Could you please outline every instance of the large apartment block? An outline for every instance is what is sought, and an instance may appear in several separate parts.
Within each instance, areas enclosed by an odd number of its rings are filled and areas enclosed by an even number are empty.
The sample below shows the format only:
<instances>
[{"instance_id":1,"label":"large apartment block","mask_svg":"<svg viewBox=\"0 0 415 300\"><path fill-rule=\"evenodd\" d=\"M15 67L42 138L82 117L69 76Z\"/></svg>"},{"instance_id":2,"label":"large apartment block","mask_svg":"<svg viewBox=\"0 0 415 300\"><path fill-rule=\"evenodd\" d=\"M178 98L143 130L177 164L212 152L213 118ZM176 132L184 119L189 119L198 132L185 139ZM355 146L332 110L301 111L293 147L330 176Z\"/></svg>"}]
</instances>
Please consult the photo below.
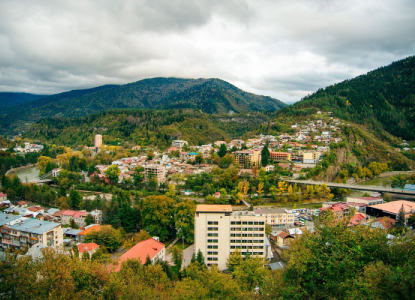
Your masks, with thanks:
<instances>
[{"instance_id":1,"label":"large apartment block","mask_svg":"<svg viewBox=\"0 0 415 300\"><path fill-rule=\"evenodd\" d=\"M157 179L157 181L159 184L165 182L166 180L166 170L164 166L155 164L151 164L153 165L149 165L145 166L145 170L146 180L147 180L153 176Z\"/></svg>"},{"instance_id":2,"label":"large apartment block","mask_svg":"<svg viewBox=\"0 0 415 300\"><path fill-rule=\"evenodd\" d=\"M235 161L238 167L244 169L249 169L255 166L259 168L261 165L261 150L243 150L241 151L236 151L235 154Z\"/></svg>"},{"instance_id":3,"label":"large apartment block","mask_svg":"<svg viewBox=\"0 0 415 300\"><path fill-rule=\"evenodd\" d=\"M276 229L281 228L285 228L294 226L295 220L295 215L292 213L288 213L285 209L277 208L262 208L260 209L255 209L254 211L256 216L264 216L266 219L266 223Z\"/></svg>"},{"instance_id":4,"label":"large apartment block","mask_svg":"<svg viewBox=\"0 0 415 300\"><path fill-rule=\"evenodd\" d=\"M217 265L220 270L226 269L227 260L230 254L238 249L243 255L250 254L262 257L265 259L271 257L271 251L268 243L266 243L265 224L266 218L263 216L258 216L253 212L244 211L242 212L233 212L231 205L198 205L196 209L195 220L195 252L201 251L205 258L205 261L208 266Z\"/></svg>"},{"instance_id":5,"label":"large apartment block","mask_svg":"<svg viewBox=\"0 0 415 300\"><path fill-rule=\"evenodd\" d=\"M39 242L48 247L57 247L63 245L63 232L61 224L57 223L42 221L30 218L30 219L18 216L14 218L7 219L1 215L0 222L2 225L0 229L1 239L1 245L3 249L10 249L12 246L18 249L25 247L30 247Z\"/></svg>"}]
</instances>

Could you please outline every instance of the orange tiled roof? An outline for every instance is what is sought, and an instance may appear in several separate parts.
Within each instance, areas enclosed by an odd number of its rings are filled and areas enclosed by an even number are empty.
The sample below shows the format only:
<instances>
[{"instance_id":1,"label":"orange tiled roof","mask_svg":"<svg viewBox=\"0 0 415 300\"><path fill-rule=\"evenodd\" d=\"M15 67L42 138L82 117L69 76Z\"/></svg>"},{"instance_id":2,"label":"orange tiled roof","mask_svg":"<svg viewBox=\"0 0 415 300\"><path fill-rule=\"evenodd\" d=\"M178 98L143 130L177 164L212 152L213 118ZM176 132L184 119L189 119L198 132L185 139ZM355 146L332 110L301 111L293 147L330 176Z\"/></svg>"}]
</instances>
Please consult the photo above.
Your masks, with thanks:
<instances>
[{"instance_id":1,"label":"orange tiled roof","mask_svg":"<svg viewBox=\"0 0 415 300\"><path fill-rule=\"evenodd\" d=\"M82 243L77 245L79 253L81 254L82 253L85 251L89 252L100 247L99 245L93 242L91 243Z\"/></svg>"}]
</instances>

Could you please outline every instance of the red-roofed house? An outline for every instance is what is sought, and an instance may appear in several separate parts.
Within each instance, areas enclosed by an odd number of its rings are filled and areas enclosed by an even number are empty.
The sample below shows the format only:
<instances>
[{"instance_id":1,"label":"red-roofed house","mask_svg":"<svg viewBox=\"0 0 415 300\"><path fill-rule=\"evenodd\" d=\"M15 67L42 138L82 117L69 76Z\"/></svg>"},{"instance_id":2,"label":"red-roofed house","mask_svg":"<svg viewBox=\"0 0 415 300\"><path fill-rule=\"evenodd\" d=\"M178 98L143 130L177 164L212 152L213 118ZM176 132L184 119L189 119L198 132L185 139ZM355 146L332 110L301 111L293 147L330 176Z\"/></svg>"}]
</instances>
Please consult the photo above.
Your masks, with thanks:
<instances>
[{"instance_id":1,"label":"red-roofed house","mask_svg":"<svg viewBox=\"0 0 415 300\"><path fill-rule=\"evenodd\" d=\"M86 226L85 225L85 221L84 223L85 217L89 214L84 210L80 211L66 210L61 213L61 224L63 225L70 224L72 218L76 224L80 227Z\"/></svg>"},{"instance_id":2,"label":"red-roofed house","mask_svg":"<svg viewBox=\"0 0 415 300\"><path fill-rule=\"evenodd\" d=\"M359 225L361 222L366 220L366 217L363 215L359 213L356 213L351 219L348 225L348 227L355 226Z\"/></svg>"},{"instance_id":3,"label":"red-roofed house","mask_svg":"<svg viewBox=\"0 0 415 300\"><path fill-rule=\"evenodd\" d=\"M374 228L379 228L383 229L388 230L395 226L396 222L397 221L388 217L381 217L376 219L369 225Z\"/></svg>"},{"instance_id":4,"label":"red-roofed house","mask_svg":"<svg viewBox=\"0 0 415 300\"><path fill-rule=\"evenodd\" d=\"M277 246L281 248L289 246L292 241L294 240L294 236L290 235L291 234L285 231L282 231L281 233L277 235Z\"/></svg>"},{"instance_id":5,"label":"red-roofed house","mask_svg":"<svg viewBox=\"0 0 415 300\"><path fill-rule=\"evenodd\" d=\"M28 210L32 212L44 213L44 208L42 207L35 206L33 207L29 207Z\"/></svg>"},{"instance_id":6,"label":"red-roofed house","mask_svg":"<svg viewBox=\"0 0 415 300\"><path fill-rule=\"evenodd\" d=\"M0 201L4 201L7 200L7 194L1 193L0 191Z\"/></svg>"},{"instance_id":7,"label":"red-roofed house","mask_svg":"<svg viewBox=\"0 0 415 300\"><path fill-rule=\"evenodd\" d=\"M27 202L23 201L18 201L16 204L20 207L27 207L28 206Z\"/></svg>"},{"instance_id":8,"label":"red-roofed house","mask_svg":"<svg viewBox=\"0 0 415 300\"><path fill-rule=\"evenodd\" d=\"M77 245L79 253L79 257L83 257L82 256L84 252L88 252L90 256L90 257L98 250L100 246L97 244L93 242L91 243L81 243Z\"/></svg>"},{"instance_id":9,"label":"red-roofed house","mask_svg":"<svg viewBox=\"0 0 415 300\"><path fill-rule=\"evenodd\" d=\"M133 247L128 251L121 256L118 260L119 264L115 269L115 271L119 271L123 262L129 259L139 259L143 265L144 264L147 256L149 256L153 264L156 259L165 260L165 252L166 252L164 244L160 242L153 238L151 238L140 242Z\"/></svg>"}]
</instances>

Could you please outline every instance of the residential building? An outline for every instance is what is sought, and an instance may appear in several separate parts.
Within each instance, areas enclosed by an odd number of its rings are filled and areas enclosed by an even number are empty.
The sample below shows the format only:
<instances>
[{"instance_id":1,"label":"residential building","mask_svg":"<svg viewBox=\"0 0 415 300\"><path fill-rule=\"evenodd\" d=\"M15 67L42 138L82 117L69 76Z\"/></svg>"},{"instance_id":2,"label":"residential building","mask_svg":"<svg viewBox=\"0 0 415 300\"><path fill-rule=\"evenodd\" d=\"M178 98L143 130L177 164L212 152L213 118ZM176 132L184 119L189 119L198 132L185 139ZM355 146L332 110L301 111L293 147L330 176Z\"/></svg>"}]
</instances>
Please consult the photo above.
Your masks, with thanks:
<instances>
[{"instance_id":1,"label":"residential building","mask_svg":"<svg viewBox=\"0 0 415 300\"><path fill-rule=\"evenodd\" d=\"M96 136L95 134L94 141L94 147L96 148L100 148L102 145L102 135L98 134Z\"/></svg>"},{"instance_id":2,"label":"residential building","mask_svg":"<svg viewBox=\"0 0 415 300\"><path fill-rule=\"evenodd\" d=\"M253 212L244 211L240 212L232 212L232 205L198 205L196 209L195 220L195 254L200 250L205 258L205 262L208 266L217 265L220 270L226 269L226 263L229 256L234 251L238 250L245 256L247 253L267 259L265 240L265 216L258 216Z\"/></svg>"},{"instance_id":3,"label":"residential building","mask_svg":"<svg viewBox=\"0 0 415 300\"><path fill-rule=\"evenodd\" d=\"M155 164L153 164L145 166L145 176L146 180L148 180L153 177L154 178L156 178L158 183L162 183L166 181L166 169L164 166Z\"/></svg>"},{"instance_id":4,"label":"residential building","mask_svg":"<svg viewBox=\"0 0 415 300\"><path fill-rule=\"evenodd\" d=\"M258 169L261 165L261 150L244 150L240 151L237 151L234 153L235 157L235 162L239 168L248 169L254 167L258 167Z\"/></svg>"},{"instance_id":5,"label":"residential building","mask_svg":"<svg viewBox=\"0 0 415 300\"><path fill-rule=\"evenodd\" d=\"M62 245L63 241L63 233L61 224L57 223L42 221L35 219L20 218L3 225L0 230L2 238L2 248L9 248L13 246L18 249L25 247L30 247L39 242L46 246L55 247Z\"/></svg>"},{"instance_id":6,"label":"residential building","mask_svg":"<svg viewBox=\"0 0 415 300\"><path fill-rule=\"evenodd\" d=\"M386 230L388 230L392 228L396 225L396 220L392 219L388 217L380 217L376 219L373 222L369 224L372 228L378 228Z\"/></svg>"},{"instance_id":7,"label":"residential building","mask_svg":"<svg viewBox=\"0 0 415 300\"><path fill-rule=\"evenodd\" d=\"M318 162L320 155L318 152L307 152L303 153L303 163L306 164L313 164Z\"/></svg>"},{"instance_id":8,"label":"residential building","mask_svg":"<svg viewBox=\"0 0 415 300\"><path fill-rule=\"evenodd\" d=\"M119 264L113 269L118 272L120 269L123 262L129 259L139 259L143 265L145 263L147 256L149 257L152 263L153 263L157 260L165 261L166 250L164 244L154 238L149 239L145 240L138 243L133 247L121 256L118 260Z\"/></svg>"},{"instance_id":9,"label":"residential building","mask_svg":"<svg viewBox=\"0 0 415 300\"><path fill-rule=\"evenodd\" d=\"M81 227L85 226L85 219L88 214L85 210L80 211L68 210L64 210L60 215L60 221L62 225L70 225L72 219L75 223L75 224Z\"/></svg>"},{"instance_id":10,"label":"residential building","mask_svg":"<svg viewBox=\"0 0 415 300\"><path fill-rule=\"evenodd\" d=\"M287 227L294 226L295 219L295 215L292 213L288 213L285 209L277 208L260 208L258 209L254 209L255 216L256 215L261 216L265 216L266 224L267 224L275 228Z\"/></svg>"},{"instance_id":11,"label":"residential building","mask_svg":"<svg viewBox=\"0 0 415 300\"><path fill-rule=\"evenodd\" d=\"M79 256L81 259L85 251L86 252L88 253L90 257L99 249L100 245L97 244L93 242L91 243L81 243L77 245L78 250L79 254Z\"/></svg>"},{"instance_id":12,"label":"residential building","mask_svg":"<svg viewBox=\"0 0 415 300\"><path fill-rule=\"evenodd\" d=\"M288 248L293 240L295 239L295 236L291 235L290 234L290 233L286 231L281 231L276 237L276 243L279 248Z\"/></svg>"},{"instance_id":13,"label":"residential building","mask_svg":"<svg viewBox=\"0 0 415 300\"><path fill-rule=\"evenodd\" d=\"M172 144L171 146L173 147L180 148L180 149L184 147L184 145L188 145L188 142L183 140L174 140L173 139Z\"/></svg>"},{"instance_id":14,"label":"residential building","mask_svg":"<svg viewBox=\"0 0 415 300\"><path fill-rule=\"evenodd\" d=\"M1 193L0 191L0 201L4 201L7 200L7 194Z\"/></svg>"},{"instance_id":15,"label":"residential building","mask_svg":"<svg viewBox=\"0 0 415 300\"><path fill-rule=\"evenodd\" d=\"M270 151L270 153L269 157L271 160L278 161L291 161L291 153L285 152L280 152Z\"/></svg>"}]
</instances>

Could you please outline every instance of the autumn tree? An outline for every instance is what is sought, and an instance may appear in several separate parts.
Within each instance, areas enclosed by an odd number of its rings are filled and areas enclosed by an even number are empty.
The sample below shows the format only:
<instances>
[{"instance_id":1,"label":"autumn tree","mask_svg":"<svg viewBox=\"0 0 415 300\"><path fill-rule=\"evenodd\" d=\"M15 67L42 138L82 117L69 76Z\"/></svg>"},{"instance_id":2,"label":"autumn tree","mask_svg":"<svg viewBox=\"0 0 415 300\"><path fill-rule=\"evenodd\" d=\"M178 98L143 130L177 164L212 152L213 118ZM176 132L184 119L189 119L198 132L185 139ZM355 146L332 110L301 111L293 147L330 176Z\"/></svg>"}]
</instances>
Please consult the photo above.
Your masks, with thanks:
<instances>
[{"instance_id":1,"label":"autumn tree","mask_svg":"<svg viewBox=\"0 0 415 300\"><path fill-rule=\"evenodd\" d=\"M119 177L121 172L117 165L110 165L104 172L105 176L111 180L111 183L115 184L118 183Z\"/></svg>"},{"instance_id":2,"label":"autumn tree","mask_svg":"<svg viewBox=\"0 0 415 300\"><path fill-rule=\"evenodd\" d=\"M175 227L177 230L177 238L184 238L187 243L193 243L194 239L194 217L196 210L196 206L194 202L188 200L184 200L186 201L181 202L176 205L174 217L175 223Z\"/></svg>"}]
</instances>

